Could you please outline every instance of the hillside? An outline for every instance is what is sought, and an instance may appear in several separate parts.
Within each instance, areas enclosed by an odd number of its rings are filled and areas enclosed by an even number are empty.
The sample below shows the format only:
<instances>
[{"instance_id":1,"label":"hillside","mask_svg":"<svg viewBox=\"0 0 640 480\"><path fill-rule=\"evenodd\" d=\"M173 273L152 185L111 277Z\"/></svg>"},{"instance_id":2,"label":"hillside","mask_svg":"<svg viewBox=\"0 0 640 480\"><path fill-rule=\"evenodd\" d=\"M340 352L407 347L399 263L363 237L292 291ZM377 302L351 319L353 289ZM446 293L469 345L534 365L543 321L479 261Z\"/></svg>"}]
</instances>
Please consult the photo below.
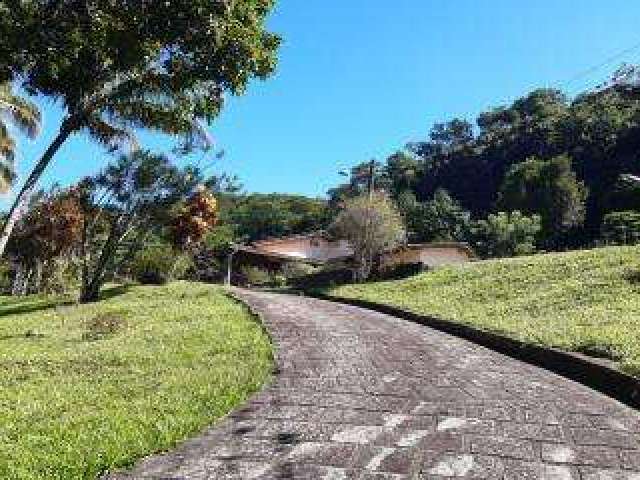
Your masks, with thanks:
<instances>
[{"instance_id":1,"label":"hillside","mask_svg":"<svg viewBox=\"0 0 640 480\"><path fill-rule=\"evenodd\" d=\"M640 247L608 247L575 252L548 254L493 261L483 261L459 267L448 267L402 280L338 287L329 292L335 295L391 304L414 311L468 324L530 342L617 360L623 369L640 376Z\"/></svg>"}]
</instances>

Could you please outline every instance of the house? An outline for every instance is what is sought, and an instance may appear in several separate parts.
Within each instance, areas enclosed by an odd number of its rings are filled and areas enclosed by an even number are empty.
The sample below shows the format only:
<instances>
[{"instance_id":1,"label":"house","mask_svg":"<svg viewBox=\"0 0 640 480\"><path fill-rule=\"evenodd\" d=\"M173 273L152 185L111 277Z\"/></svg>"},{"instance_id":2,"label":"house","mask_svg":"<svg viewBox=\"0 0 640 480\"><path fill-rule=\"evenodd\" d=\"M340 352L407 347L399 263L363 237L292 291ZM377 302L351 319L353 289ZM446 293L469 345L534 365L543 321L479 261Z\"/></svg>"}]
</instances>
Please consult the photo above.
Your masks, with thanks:
<instances>
[{"instance_id":1,"label":"house","mask_svg":"<svg viewBox=\"0 0 640 480\"><path fill-rule=\"evenodd\" d=\"M353 249L346 240L331 240L322 231L310 234L268 239L255 242L249 245L238 246L236 254L239 258L240 263L248 263L256 265L275 271L285 263L298 262L319 266L330 264L343 264L349 262L353 256ZM402 246L384 254L381 260L381 268L390 268L403 264L421 264L423 269L427 269L445 265L464 263L476 259L472 249L465 244L452 242L443 243L413 244Z\"/></svg>"},{"instance_id":2,"label":"house","mask_svg":"<svg viewBox=\"0 0 640 480\"><path fill-rule=\"evenodd\" d=\"M411 244L400 247L383 255L381 259L381 268L385 269L404 264L421 264L424 269L434 268L445 265L454 265L468 262L475 259L475 254L471 248L466 244L455 242L436 242L438 243L416 244Z\"/></svg>"}]
</instances>

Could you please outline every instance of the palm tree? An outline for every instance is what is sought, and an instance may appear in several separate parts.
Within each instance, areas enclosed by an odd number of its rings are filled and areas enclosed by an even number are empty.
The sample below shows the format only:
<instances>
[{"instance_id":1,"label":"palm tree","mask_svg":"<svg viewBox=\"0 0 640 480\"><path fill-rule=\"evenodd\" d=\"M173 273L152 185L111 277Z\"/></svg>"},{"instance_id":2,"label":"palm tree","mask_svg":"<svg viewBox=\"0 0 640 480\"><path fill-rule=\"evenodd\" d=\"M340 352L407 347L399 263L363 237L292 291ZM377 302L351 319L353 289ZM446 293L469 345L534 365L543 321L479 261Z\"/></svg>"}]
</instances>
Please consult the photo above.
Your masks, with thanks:
<instances>
[{"instance_id":1,"label":"palm tree","mask_svg":"<svg viewBox=\"0 0 640 480\"><path fill-rule=\"evenodd\" d=\"M93 2L67 0L52 2L19 2L16 8L4 8L0 18L0 80L20 81L25 91L51 99L65 111L57 134L38 160L19 191L0 229L0 257L23 207L56 154L69 137L81 133L113 150L136 147L136 134L142 130L150 130L184 139L181 150L186 153L197 147L208 148L212 144L205 128L220 114L226 95L242 95L252 79L265 79L274 71L280 39L266 29L266 19L276 0L241 0L173 2Z\"/></svg>"},{"instance_id":2,"label":"palm tree","mask_svg":"<svg viewBox=\"0 0 640 480\"><path fill-rule=\"evenodd\" d=\"M15 155L16 143L11 134L11 127L15 127L32 139L39 134L41 122L41 113L35 104L13 93L11 83L2 83L0 87L0 193L7 193L15 177Z\"/></svg>"}]
</instances>

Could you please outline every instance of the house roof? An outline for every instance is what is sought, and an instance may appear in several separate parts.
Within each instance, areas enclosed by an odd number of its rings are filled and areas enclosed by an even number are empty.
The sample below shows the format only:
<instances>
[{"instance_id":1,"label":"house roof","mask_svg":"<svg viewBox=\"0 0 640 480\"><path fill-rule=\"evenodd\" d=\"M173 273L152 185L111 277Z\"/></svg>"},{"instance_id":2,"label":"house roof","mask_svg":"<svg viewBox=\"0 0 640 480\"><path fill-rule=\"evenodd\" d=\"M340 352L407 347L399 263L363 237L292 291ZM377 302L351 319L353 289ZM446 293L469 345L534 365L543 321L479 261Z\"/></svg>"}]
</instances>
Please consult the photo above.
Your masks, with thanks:
<instances>
[{"instance_id":1,"label":"house roof","mask_svg":"<svg viewBox=\"0 0 640 480\"><path fill-rule=\"evenodd\" d=\"M324 265L330 262L349 260L353 255L351 254L324 260L308 257L304 257L278 252L273 252L259 247L262 245L317 237L324 234L324 232L314 232L314 233L303 235L296 235L278 238L274 237L260 241L255 242L250 245L237 245L236 250L247 254L259 256L276 261L283 261L304 263L316 266ZM420 250L434 248L454 248L465 252L471 258L476 258L475 253L468 244L457 242L434 242L430 243L414 244L403 245L391 250L386 253L391 254L408 250Z\"/></svg>"},{"instance_id":2,"label":"house roof","mask_svg":"<svg viewBox=\"0 0 640 480\"><path fill-rule=\"evenodd\" d=\"M283 237L269 237L251 242L251 245L255 246L259 246L260 244L279 243L290 241L309 239L313 239L318 238L327 239L327 234L323 231L316 231L305 234L301 234L291 235Z\"/></svg>"},{"instance_id":3,"label":"house roof","mask_svg":"<svg viewBox=\"0 0 640 480\"><path fill-rule=\"evenodd\" d=\"M239 245L236 247L236 251L246 253L246 254L259 256L276 261L283 261L303 263L318 266L324 265L326 262L316 259L306 257L302 257L273 252L249 246Z\"/></svg>"}]
</instances>

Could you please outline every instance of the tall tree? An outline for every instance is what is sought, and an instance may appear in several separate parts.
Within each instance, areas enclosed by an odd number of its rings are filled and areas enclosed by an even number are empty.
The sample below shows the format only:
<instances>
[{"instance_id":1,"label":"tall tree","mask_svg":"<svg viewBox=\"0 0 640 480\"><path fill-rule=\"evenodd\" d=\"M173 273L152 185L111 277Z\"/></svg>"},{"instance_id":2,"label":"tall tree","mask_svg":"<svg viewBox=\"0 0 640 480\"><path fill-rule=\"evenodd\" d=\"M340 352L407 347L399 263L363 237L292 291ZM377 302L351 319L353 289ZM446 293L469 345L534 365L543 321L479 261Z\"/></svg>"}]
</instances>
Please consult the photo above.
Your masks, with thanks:
<instances>
[{"instance_id":1,"label":"tall tree","mask_svg":"<svg viewBox=\"0 0 640 480\"><path fill-rule=\"evenodd\" d=\"M65 111L58 133L36 164L16 198L0 236L1 255L23 204L58 150L71 135L84 131L111 150L125 143L135 144L135 129L147 128L184 138L182 148L186 150L208 142L202 122L211 122L221 110L225 93L242 94L252 78L267 78L275 67L279 38L265 30L265 20L275 0L223 0L106 2L79 0L33 0L0 4L0 81L20 81L27 92L44 96L60 103Z\"/></svg>"},{"instance_id":2,"label":"tall tree","mask_svg":"<svg viewBox=\"0 0 640 480\"><path fill-rule=\"evenodd\" d=\"M438 189L432 199L426 202L419 202L406 193L398 202L407 224L410 240L417 242L452 241L468 242L471 218L470 213L462 208L457 201L450 196L446 190Z\"/></svg>"},{"instance_id":3,"label":"tall tree","mask_svg":"<svg viewBox=\"0 0 640 480\"><path fill-rule=\"evenodd\" d=\"M526 161L515 165L508 173L499 194L498 206L500 210L516 210L526 214L539 214L542 221L542 233L545 239L549 239L573 227L579 226L584 222L587 191L583 183L577 180L576 176L572 169L570 158L564 155L546 161L535 158L531 158Z\"/></svg>"},{"instance_id":4,"label":"tall tree","mask_svg":"<svg viewBox=\"0 0 640 480\"><path fill-rule=\"evenodd\" d=\"M10 83L0 84L0 193L7 193L15 178L15 157L16 143L11 133L11 128L16 127L29 137L34 138L39 133L41 122L41 113L35 104L15 94Z\"/></svg>"},{"instance_id":5,"label":"tall tree","mask_svg":"<svg viewBox=\"0 0 640 480\"><path fill-rule=\"evenodd\" d=\"M201 179L199 172L189 167L182 170L172 165L168 158L143 151L138 151L131 155L120 157L97 176L84 180L81 185L85 215L82 246L83 266L81 301L88 302L97 300L101 287L109 274L118 270L118 259L127 260L140 250L149 236L172 223L172 209L193 195Z\"/></svg>"}]
</instances>

